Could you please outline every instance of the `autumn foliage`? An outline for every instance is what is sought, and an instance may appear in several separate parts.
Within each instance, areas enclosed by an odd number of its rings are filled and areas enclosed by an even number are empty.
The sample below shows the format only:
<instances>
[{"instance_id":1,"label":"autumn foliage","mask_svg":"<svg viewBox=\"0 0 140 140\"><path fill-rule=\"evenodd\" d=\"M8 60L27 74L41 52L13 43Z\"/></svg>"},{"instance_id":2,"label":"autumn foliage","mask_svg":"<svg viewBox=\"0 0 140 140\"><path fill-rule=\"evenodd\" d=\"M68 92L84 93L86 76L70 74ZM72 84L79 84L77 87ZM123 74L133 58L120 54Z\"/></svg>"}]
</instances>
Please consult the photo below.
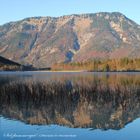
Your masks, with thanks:
<instances>
[{"instance_id":1,"label":"autumn foliage","mask_svg":"<svg viewBox=\"0 0 140 140\"><path fill-rule=\"evenodd\" d=\"M105 60L95 60L83 62L77 62L63 63L55 64L52 66L52 70L60 71L67 70L75 70L96 71L140 71L140 59L134 58L136 59L123 58L121 59L113 59L109 60L111 59Z\"/></svg>"}]
</instances>

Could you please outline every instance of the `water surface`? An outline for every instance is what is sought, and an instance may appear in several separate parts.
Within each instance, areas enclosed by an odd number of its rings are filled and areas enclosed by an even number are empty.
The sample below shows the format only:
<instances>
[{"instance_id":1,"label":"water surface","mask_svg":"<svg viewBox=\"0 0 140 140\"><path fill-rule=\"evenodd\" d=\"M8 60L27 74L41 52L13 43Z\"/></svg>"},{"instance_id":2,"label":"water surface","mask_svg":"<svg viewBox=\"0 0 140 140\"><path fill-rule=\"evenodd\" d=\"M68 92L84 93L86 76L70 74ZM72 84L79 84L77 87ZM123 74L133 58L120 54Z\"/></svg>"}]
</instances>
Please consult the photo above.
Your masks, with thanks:
<instances>
[{"instance_id":1,"label":"water surface","mask_svg":"<svg viewBox=\"0 0 140 140\"><path fill-rule=\"evenodd\" d=\"M133 140L131 139L139 140L140 138L139 130L140 126L140 73L72 73L66 72L68 73L35 72L0 72L0 123L0 139L28 139L29 137L33 139L74 139L83 140L87 139L104 140Z\"/></svg>"}]
</instances>

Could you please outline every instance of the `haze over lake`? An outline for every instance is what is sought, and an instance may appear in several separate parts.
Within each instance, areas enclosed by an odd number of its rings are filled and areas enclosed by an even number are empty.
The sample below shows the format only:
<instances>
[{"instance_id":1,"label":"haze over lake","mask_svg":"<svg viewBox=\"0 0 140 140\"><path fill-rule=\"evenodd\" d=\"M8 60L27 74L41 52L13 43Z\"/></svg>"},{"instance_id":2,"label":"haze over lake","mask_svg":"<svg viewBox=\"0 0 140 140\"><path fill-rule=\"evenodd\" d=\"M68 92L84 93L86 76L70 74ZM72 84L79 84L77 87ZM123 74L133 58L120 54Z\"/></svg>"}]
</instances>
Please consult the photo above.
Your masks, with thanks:
<instances>
[{"instance_id":1,"label":"haze over lake","mask_svg":"<svg viewBox=\"0 0 140 140\"><path fill-rule=\"evenodd\" d=\"M56 72L58 73L50 72L1 72L0 75L0 127L0 139L11 139L9 138L17 139L26 139L30 137L33 139L44 139L49 138L53 140L56 139L73 139L84 140L88 138L88 140L93 139L100 140L102 139L109 140L131 140L133 139L138 140L140 136L139 132L140 120L140 73L90 73L86 72L84 73Z\"/></svg>"}]
</instances>

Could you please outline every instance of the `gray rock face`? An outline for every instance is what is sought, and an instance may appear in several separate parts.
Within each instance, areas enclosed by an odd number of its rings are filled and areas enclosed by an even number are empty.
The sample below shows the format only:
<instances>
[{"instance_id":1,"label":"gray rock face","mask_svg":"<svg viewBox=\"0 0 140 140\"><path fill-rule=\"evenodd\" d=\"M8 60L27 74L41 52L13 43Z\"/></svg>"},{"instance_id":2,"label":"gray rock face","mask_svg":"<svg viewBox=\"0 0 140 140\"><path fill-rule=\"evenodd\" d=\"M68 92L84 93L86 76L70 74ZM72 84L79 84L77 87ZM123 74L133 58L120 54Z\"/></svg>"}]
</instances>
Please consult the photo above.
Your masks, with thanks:
<instances>
[{"instance_id":1,"label":"gray rock face","mask_svg":"<svg viewBox=\"0 0 140 140\"><path fill-rule=\"evenodd\" d=\"M140 58L140 26L120 13L104 13L88 14L76 15L64 16L56 18L52 17L39 17L27 18L17 22L11 22L0 26L0 55L9 59L13 60L22 64L31 64L36 67L45 67L50 66L55 63L75 61L85 61L98 58L102 59L109 58L119 58L128 57L132 58L135 57Z\"/></svg>"}]
</instances>

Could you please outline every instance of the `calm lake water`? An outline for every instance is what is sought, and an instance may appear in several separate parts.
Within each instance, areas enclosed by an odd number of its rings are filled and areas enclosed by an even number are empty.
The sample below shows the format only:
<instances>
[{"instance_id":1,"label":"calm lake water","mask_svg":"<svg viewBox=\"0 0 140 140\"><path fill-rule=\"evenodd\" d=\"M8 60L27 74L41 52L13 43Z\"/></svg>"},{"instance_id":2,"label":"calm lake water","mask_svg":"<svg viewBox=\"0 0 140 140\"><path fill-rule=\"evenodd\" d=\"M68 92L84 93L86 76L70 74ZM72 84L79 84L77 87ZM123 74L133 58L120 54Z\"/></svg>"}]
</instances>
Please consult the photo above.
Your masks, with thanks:
<instances>
[{"instance_id":1,"label":"calm lake water","mask_svg":"<svg viewBox=\"0 0 140 140\"><path fill-rule=\"evenodd\" d=\"M28 139L39 140L45 139L52 140L115 140L140 140L140 73L95 73L81 72L69 73L71 72L64 73L56 72L58 73L44 72L0 72L0 140L12 139L19 140L23 139L24 140Z\"/></svg>"}]
</instances>

